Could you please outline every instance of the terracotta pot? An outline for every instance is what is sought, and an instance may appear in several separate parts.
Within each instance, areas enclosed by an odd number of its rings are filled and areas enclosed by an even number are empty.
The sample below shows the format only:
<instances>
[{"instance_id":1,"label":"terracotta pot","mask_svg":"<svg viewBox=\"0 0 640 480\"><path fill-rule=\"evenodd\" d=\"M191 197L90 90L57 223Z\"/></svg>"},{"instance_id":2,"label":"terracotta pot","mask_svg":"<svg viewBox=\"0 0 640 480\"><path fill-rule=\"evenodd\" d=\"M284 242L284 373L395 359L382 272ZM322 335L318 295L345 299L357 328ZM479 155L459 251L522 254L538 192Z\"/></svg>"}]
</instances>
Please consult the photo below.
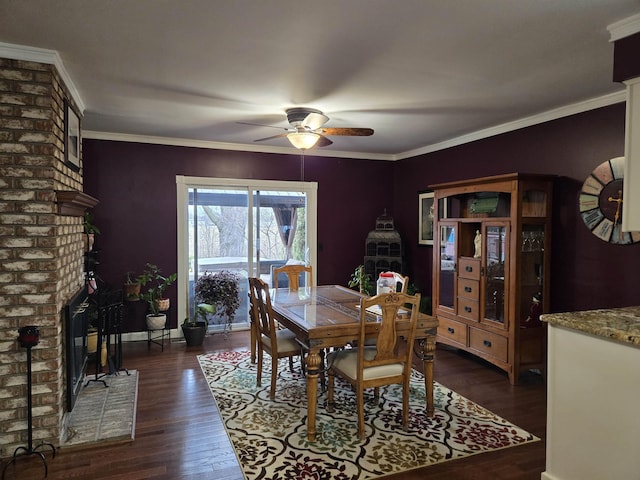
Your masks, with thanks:
<instances>
[{"instance_id":1,"label":"terracotta pot","mask_svg":"<svg viewBox=\"0 0 640 480\"><path fill-rule=\"evenodd\" d=\"M137 283L132 283L130 284L124 284L124 288L125 298L128 301L135 301L139 300L139 297L141 289L141 285Z\"/></svg>"},{"instance_id":2,"label":"terracotta pot","mask_svg":"<svg viewBox=\"0 0 640 480\"><path fill-rule=\"evenodd\" d=\"M165 311L169 309L170 305L170 299L168 298L161 298L157 300L156 299L156 303L159 311Z\"/></svg>"}]
</instances>

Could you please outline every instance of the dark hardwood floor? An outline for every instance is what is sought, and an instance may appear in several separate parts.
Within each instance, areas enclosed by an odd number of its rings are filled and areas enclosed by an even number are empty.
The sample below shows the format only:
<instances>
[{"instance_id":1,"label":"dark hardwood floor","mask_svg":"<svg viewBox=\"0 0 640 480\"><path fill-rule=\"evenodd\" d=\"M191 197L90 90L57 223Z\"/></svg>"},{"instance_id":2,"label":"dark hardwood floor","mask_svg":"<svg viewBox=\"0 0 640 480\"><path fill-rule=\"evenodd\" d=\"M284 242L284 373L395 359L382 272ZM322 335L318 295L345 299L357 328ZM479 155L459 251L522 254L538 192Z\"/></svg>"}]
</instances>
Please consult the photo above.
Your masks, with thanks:
<instances>
[{"instance_id":1,"label":"dark hardwood floor","mask_svg":"<svg viewBox=\"0 0 640 480\"><path fill-rule=\"evenodd\" d=\"M172 343L162 351L154 344L149 351L146 342L125 343L123 348L124 354L123 367L140 371L135 441L86 448L60 449L54 459L47 453L50 479L127 479L192 479L239 480L243 477L196 358L197 354L221 350L243 350L248 348L249 332L234 332L227 339L220 334L206 337L203 347L188 347L183 343ZM505 373L471 356L438 346L434 377L439 382L543 439L531 444L478 455L388 477L395 480L424 479L470 480L509 479L538 480L545 466L546 390L544 382L539 375L531 374L522 377L521 385L511 386ZM42 463L36 456L21 459L7 470L5 478L27 480L45 478Z\"/></svg>"}]
</instances>

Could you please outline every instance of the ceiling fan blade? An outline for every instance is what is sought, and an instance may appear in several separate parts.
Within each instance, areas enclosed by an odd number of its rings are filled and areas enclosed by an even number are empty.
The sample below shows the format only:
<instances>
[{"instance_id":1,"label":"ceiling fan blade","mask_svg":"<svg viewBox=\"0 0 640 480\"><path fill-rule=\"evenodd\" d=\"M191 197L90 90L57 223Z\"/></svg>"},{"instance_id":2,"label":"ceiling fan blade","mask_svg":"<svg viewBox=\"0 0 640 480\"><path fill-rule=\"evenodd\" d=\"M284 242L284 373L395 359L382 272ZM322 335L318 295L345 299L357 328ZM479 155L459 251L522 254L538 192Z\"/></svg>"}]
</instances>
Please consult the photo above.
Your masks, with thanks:
<instances>
[{"instance_id":1,"label":"ceiling fan blade","mask_svg":"<svg viewBox=\"0 0 640 480\"><path fill-rule=\"evenodd\" d=\"M329 117L321 113L311 112L304 119L301 124L302 127L305 127L311 130L315 130L319 128L326 123L329 119Z\"/></svg>"},{"instance_id":2,"label":"ceiling fan blade","mask_svg":"<svg viewBox=\"0 0 640 480\"><path fill-rule=\"evenodd\" d=\"M286 137L288 135L287 133L283 133L283 134L276 135L258 139L254 140L254 142L256 142L268 140L276 138Z\"/></svg>"},{"instance_id":3,"label":"ceiling fan blade","mask_svg":"<svg viewBox=\"0 0 640 480\"><path fill-rule=\"evenodd\" d=\"M316 142L316 146L321 147L325 147L330 145L334 143L328 138L322 135L320 135L320 139L319 137L317 144Z\"/></svg>"},{"instance_id":4,"label":"ceiling fan blade","mask_svg":"<svg viewBox=\"0 0 640 480\"><path fill-rule=\"evenodd\" d=\"M342 136L369 136L373 134L375 130L368 128L322 128L317 132L325 135Z\"/></svg>"},{"instance_id":5,"label":"ceiling fan blade","mask_svg":"<svg viewBox=\"0 0 640 480\"><path fill-rule=\"evenodd\" d=\"M254 126L266 127L271 128L275 128L281 130L289 131L290 129L283 127L279 127L270 125L254 123L244 122L235 122L238 124Z\"/></svg>"}]
</instances>

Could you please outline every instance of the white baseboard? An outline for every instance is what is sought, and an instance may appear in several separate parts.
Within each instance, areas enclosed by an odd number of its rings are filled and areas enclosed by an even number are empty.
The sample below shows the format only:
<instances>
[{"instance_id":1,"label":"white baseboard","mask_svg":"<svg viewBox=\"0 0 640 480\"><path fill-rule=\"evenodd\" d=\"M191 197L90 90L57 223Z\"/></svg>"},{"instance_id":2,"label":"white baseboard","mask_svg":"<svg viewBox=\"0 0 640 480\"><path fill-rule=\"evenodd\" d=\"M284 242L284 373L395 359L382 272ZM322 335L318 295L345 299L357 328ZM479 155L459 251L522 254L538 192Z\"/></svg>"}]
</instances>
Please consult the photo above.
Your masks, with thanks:
<instances>
[{"instance_id":1,"label":"white baseboard","mask_svg":"<svg viewBox=\"0 0 640 480\"><path fill-rule=\"evenodd\" d=\"M549 473L545 471L546 472L542 472L541 476L541 480L561 480L560 478L550 474Z\"/></svg>"},{"instance_id":2,"label":"white baseboard","mask_svg":"<svg viewBox=\"0 0 640 480\"><path fill-rule=\"evenodd\" d=\"M131 332L122 334L122 342L131 342L148 341L148 331L142 331L140 332ZM173 342L177 342L184 341L184 337L181 328L170 329L170 340ZM232 325L231 330L234 331L244 331L249 330L250 325L242 323L244 324ZM223 333L223 326L219 326L221 328L209 330L210 333Z\"/></svg>"}]
</instances>

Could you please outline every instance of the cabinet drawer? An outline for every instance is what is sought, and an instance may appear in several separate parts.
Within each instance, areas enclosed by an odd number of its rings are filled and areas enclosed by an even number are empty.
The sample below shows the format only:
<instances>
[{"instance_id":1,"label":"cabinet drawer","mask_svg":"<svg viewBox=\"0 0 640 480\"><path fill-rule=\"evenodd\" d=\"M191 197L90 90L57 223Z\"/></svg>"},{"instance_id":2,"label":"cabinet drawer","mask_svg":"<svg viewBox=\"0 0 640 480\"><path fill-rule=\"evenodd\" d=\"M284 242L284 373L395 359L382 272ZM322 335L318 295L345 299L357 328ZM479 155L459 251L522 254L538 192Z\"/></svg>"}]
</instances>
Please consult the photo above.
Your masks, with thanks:
<instances>
[{"instance_id":1,"label":"cabinet drawer","mask_svg":"<svg viewBox=\"0 0 640 480\"><path fill-rule=\"evenodd\" d=\"M491 356L501 361L507 362L508 342L507 337L503 337L493 333L470 327L469 332L469 344L471 348L478 351Z\"/></svg>"},{"instance_id":2,"label":"cabinet drawer","mask_svg":"<svg viewBox=\"0 0 640 480\"><path fill-rule=\"evenodd\" d=\"M458 309L457 313L458 315L467 319L475 321L479 321L479 303L477 300L473 300L464 298L458 298Z\"/></svg>"},{"instance_id":3,"label":"cabinet drawer","mask_svg":"<svg viewBox=\"0 0 640 480\"><path fill-rule=\"evenodd\" d=\"M479 283L477 280L473 280L462 278L461 277L458 281L457 293L458 297L466 298L472 300L479 301Z\"/></svg>"},{"instance_id":4,"label":"cabinet drawer","mask_svg":"<svg viewBox=\"0 0 640 480\"><path fill-rule=\"evenodd\" d=\"M480 280L480 258L463 257L459 257L459 265L458 274L459 278L463 278L475 280Z\"/></svg>"},{"instance_id":5,"label":"cabinet drawer","mask_svg":"<svg viewBox=\"0 0 640 480\"><path fill-rule=\"evenodd\" d=\"M463 346L467 347L467 327L465 324L447 318L439 317L438 322L437 335L453 341Z\"/></svg>"}]
</instances>

